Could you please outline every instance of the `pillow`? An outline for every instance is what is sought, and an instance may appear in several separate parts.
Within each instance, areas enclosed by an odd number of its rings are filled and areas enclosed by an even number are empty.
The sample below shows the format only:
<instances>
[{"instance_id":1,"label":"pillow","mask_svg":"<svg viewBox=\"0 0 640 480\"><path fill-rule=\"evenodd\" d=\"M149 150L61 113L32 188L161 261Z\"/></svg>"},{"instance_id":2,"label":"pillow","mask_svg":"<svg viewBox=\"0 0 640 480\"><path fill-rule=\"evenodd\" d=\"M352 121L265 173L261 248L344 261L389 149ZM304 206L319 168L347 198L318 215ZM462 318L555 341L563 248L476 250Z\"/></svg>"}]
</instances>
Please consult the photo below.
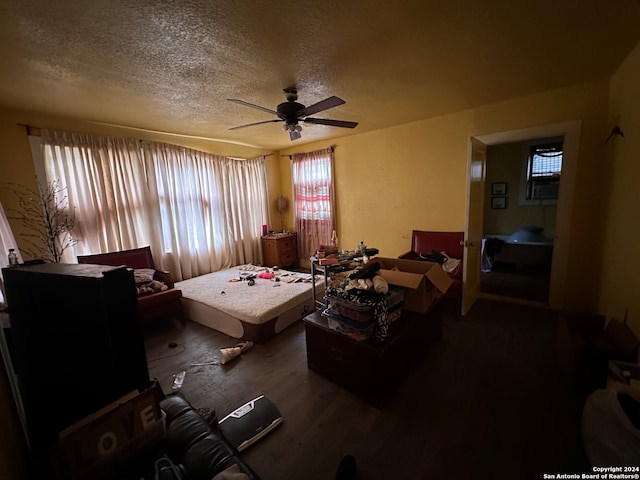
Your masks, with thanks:
<instances>
[{"instance_id":1,"label":"pillow","mask_svg":"<svg viewBox=\"0 0 640 480\"><path fill-rule=\"evenodd\" d=\"M147 268L145 269L134 269L134 276L136 285L150 283L154 278L155 270Z\"/></svg>"}]
</instances>

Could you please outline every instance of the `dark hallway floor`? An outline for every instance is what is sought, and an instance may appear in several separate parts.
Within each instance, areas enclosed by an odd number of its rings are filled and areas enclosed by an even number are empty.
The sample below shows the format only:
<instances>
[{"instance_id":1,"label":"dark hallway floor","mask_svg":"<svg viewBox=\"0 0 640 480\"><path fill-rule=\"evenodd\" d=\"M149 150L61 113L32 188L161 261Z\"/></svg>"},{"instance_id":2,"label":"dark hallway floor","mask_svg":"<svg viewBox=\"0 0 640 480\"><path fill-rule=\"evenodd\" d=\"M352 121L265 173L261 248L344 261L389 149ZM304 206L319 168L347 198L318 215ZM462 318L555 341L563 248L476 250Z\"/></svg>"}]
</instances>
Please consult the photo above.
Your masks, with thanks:
<instances>
[{"instance_id":1,"label":"dark hallway floor","mask_svg":"<svg viewBox=\"0 0 640 480\"><path fill-rule=\"evenodd\" d=\"M480 277L480 291L483 293L546 303L549 296L549 274L537 272L521 272L514 270L496 270L489 272L481 272Z\"/></svg>"}]
</instances>

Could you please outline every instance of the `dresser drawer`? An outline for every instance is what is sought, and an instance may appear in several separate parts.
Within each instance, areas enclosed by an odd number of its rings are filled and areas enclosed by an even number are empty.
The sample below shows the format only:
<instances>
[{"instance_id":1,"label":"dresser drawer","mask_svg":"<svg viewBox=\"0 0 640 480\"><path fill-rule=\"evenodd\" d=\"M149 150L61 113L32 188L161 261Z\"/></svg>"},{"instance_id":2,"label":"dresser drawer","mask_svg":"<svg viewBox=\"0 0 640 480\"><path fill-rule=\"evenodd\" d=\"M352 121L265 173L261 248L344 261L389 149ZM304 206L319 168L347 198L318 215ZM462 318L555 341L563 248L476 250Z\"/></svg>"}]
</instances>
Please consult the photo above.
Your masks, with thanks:
<instances>
[{"instance_id":1,"label":"dresser drawer","mask_svg":"<svg viewBox=\"0 0 640 480\"><path fill-rule=\"evenodd\" d=\"M280 254L280 261L279 263L286 266L294 264L298 259L297 258L297 253L294 251L290 252L288 252Z\"/></svg>"},{"instance_id":2,"label":"dresser drawer","mask_svg":"<svg viewBox=\"0 0 640 480\"><path fill-rule=\"evenodd\" d=\"M278 248L280 252L291 251L295 251L297 250L296 239L294 238L286 238L279 241L278 242Z\"/></svg>"}]
</instances>

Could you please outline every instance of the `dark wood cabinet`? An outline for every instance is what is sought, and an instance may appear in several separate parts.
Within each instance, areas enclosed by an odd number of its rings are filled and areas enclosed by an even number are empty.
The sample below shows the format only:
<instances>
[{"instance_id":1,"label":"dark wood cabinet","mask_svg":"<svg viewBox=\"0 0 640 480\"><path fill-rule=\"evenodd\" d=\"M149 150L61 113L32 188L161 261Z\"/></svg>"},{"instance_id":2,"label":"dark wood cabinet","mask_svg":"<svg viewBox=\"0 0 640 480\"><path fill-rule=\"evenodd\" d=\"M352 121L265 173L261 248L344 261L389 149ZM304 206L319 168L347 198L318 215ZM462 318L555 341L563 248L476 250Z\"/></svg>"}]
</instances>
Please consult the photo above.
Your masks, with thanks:
<instances>
[{"instance_id":1,"label":"dark wood cabinet","mask_svg":"<svg viewBox=\"0 0 640 480\"><path fill-rule=\"evenodd\" d=\"M146 388L150 384L143 337L138 316L137 303L133 273L129 268L111 266L42 263L34 265L3 269L10 327L4 329L13 374L17 380L18 397L23 411L26 435L31 447L45 447L57 438L58 432L133 390Z\"/></svg>"},{"instance_id":2,"label":"dark wood cabinet","mask_svg":"<svg viewBox=\"0 0 640 480\"><path fill-rule=\"evenodd\" d=\"M287 234L278 234L263 236L262 239L263 254L264 260L263 265L270 267L275 266L282 267L295 265L298 261L297 236L296 232Z\"/></svg>"}]
</instances>

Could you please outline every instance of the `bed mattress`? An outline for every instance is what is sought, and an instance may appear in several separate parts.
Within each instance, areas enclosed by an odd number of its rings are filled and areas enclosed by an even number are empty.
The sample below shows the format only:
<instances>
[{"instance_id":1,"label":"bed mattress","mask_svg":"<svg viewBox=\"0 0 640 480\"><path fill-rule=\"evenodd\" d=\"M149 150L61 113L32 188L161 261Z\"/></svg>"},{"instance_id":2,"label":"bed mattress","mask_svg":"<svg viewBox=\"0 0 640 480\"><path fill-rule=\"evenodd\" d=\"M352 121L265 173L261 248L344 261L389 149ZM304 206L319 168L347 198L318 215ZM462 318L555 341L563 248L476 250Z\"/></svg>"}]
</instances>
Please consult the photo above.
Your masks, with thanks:
<instances>
[{"instance_id":1,"label":"bed mattress","mask_svg":"<svg viewBox=\"0 0 640 480\"><path fill-rule=\"evenodd\" d=\"M311 275L283 270L276 272L281 281L276 282L272 279L259 278L260 273L270 271L262 267L241 266L212 273L175 283L175 287L181 289L184 315L189 319L233 337L258 343L268 340L296 321L304 317L314 309L312 290ZM316 292L322 292L324 287L323 279L319 275L316 279ZM252 286L247 280L238 280L253 274L257 275Z\"/></svg>"}]
</instances>

